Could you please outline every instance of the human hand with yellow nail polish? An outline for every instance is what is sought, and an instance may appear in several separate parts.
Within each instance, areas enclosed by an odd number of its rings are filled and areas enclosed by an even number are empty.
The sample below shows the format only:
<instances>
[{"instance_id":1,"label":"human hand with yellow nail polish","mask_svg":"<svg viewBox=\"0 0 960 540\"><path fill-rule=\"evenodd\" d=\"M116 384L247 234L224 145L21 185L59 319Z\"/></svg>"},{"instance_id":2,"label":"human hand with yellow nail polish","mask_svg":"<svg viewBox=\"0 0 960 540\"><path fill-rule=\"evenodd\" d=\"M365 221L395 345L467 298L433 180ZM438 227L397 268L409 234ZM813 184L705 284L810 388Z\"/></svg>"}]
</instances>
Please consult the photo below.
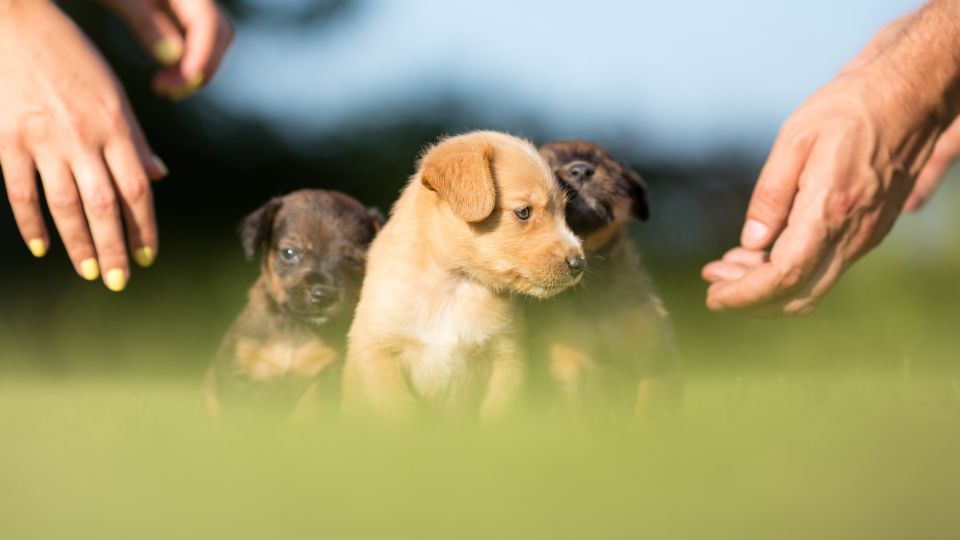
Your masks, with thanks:
<instances>
[{"instance_id":1,"label":"human hand with yellow nail polish","mask_svg":"<svg viewBox=\"0 0 960 540\"><path fill-rule=\"evenodd\" d=\"M145 48L163 66L153 79L154 91L175 100L183 99L191 95L213 77L234 37L233 25L225 12L212 0L99 0L105 5L124 19Z\"/></svg>"},{"instance_id":2,"label":"human hand with yellow nail polish","mask_svg":"<svg viewBox=\"0 0 960 540\"><path fill-rule=\"evenodd\" d=\"M90 281L102 276L108 289L123 290L130 276L129 252L142 267L151 265L158 251L158 240L150 180L165 177L167 169L152 151L128 103L125 93L101 56L76 25L50 0L0 0L0 119L0 160L6 189L17 224L30 251L39 258L49 250L50 239L41 210L37 175L38 171L49 211L77 273Z\"/></svg>"}]
</instances>

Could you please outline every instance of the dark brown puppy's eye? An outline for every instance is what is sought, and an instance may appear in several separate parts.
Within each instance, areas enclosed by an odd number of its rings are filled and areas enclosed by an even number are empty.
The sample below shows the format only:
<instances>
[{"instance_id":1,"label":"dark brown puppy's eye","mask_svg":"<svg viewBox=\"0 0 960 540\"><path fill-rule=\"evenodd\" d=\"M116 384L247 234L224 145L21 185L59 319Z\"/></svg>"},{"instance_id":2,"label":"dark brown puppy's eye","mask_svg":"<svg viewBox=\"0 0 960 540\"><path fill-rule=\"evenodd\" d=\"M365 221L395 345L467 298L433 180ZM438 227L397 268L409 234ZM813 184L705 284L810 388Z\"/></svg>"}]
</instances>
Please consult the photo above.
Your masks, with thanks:
<instances>
[{"instance_id":1,"label":"dark brown puppy's eye","mask_svg":"<svg viewBox=\"0 0 960 540\"><path fill-rule=\"evenodd\" d=\"M524 221L529 219L531 215L531 211L530 207L523 207L515 210L514 209L514 213L518 219Z\"/></svg>"},{"instance_id":2,"label":"dark brown puppy's eye","mask_svg":"<svg viewBox=\"0 0 960 540\"><path fill-rule=\"evenodd\" d=\"M293 248L285 248L280 251L280 256L283 261L289 263L294 263L299 262L300 258L300 253L297 249Z\"/></svg>"}]
</instances>

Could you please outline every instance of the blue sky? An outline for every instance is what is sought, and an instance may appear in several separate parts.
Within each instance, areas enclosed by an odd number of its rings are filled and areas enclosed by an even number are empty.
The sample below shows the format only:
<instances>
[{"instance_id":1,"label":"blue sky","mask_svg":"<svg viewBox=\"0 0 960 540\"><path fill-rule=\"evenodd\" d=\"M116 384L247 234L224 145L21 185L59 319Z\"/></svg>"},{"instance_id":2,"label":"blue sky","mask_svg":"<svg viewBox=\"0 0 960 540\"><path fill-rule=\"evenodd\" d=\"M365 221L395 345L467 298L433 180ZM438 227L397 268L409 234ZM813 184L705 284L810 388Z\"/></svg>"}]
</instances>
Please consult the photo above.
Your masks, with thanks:
<instances>
[{"instance_id":1,"label":"blue sky","mask_svg":"<svg viewBox=\"0 0 960 540\"><path fill-rule=\"evenodd\" d=\"M322 30L277 32L275 27L252 25L242 27L234 50L212 89L213 97L233 108L271 119L288 128L320 129L345 122L373 123L410 104L427 104L442 91L459 93L480 116L499 123L515 116L539 118L557 136L597 136L619 131L644 132L659 151L679 155L728 146L762 150L768 147L780 124L809 93L825 82L885 23L921 5L913 0L708 1L665 2L488 0L481 2L430 0L368 0L337 23ZM279 8L299 0L257 0Z\"/></svg>"}]
</instances>

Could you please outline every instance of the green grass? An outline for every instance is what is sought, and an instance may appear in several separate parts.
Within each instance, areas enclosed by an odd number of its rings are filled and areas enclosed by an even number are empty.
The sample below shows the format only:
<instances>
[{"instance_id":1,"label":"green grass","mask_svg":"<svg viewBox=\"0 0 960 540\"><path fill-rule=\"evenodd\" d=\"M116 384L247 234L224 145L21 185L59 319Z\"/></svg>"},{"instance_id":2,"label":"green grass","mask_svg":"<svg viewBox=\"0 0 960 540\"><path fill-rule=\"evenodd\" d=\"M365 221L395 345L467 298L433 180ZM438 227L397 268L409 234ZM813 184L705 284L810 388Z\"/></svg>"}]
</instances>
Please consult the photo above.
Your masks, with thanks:
<instances>
[{"instance_id":1,"label":"green grass","mask_svg":"<svg viewBox=\"0 0 960 540\"><path fill-rule=\"evenodd\" d=\"M203 418L194 387L181 381L113 380L60 381L12 380L0 385L0 530L5 538L250 538L281 537L524 538L731 537L860 538L949 537L955 515L960 398L955 387L932 381L856 377L800 380L757 378L691 380L687 412L680 418L633 431L593 438L535 416L524 416L493 432L437 427L388 433L338 422L286 424L269 417L250 418L213 430Z\"/></svg>"},{"instance_id":2,"label":"green grass","mask_svg":"<svg viewBox=\"0 0 960 540\"><path fill-rule=\"evenodd\" d=\"M679 415L644 426L589 435L537 410L522 410L499 430L434 425L388 432L331 418L298 424L280 421L268 411L213 428L203 416L199 392L201 375L254 270L233 271L240 262L233 250L220 257L169 257L148 273L138 273L129 293L116 297L79 282L34 299L36 287L9 287L0 326L0 538L619 538L947 538L956 536L956 490L960 482L960 332L958 220L951 211L958 199L950 193L925 216L907 218L883 247L854 269L814 316L801 320L760 321L705 313L695 268L652 263L674 316L687 366L687 402Z\"/></svg>"}]
</instances>

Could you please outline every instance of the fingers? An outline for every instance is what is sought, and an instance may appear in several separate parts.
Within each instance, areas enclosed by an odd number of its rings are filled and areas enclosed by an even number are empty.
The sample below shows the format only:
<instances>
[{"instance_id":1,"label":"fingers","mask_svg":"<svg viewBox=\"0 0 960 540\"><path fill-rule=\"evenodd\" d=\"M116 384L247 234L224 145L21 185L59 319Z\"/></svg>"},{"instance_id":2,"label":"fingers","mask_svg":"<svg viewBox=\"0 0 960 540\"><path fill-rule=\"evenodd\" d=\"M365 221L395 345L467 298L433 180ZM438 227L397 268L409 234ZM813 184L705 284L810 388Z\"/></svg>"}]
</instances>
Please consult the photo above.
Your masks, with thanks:
<instances>
[{"instance_id":1,"label":"fingers","mask_svg":"<svg viewBox=\"0 0 960 540\"><path fill-rule=\"evenodd\" d=\"M126 227L127 239L133 259L141 267L152 266L158 251L157 231L152 194L147 174L142 167L139 155L130 141L122 139L104 149L104 156L113 178L116 189L120 197L119 202Z\"/></svg>"},{"instance_id":2,"label":"fingers","mask_svg":"<svg viewBox=\"0 0 960 540\"><path fill-rule=\"evenodd\" d=\"M75 165L74 172L78 188L94 243L100 267L102 268L104 284L112 291L119 292L125 288L129 277L129 266L125 245L117 194L108 172L101 160L89 159Z\"/></svg>"},{"instance_id":3,"label":"fingers","mask_svg":"<svg viewBox=\"0 0 960 540\"><path fill-rule=\"evenodd\" d=\"M100 275L99 265L84 215L80 197L73 177L65 162L58 161L39 161L38 167L46 196L47 203L52 217L77 274L89 281L96 280Z\"/></svg>"},{"instance_id":4,"label":"fingers","mask_svg":"<svg viewBox=\"0 0 960 540\"><path fill-rule=\"evenodd\" d=\"M727 263L722 261L714 261L705 265L700 274L704 280L712 283L720 281L734 281L738 280L744 276L748 270L748 267L736 264Z\"/></svg>"},{"instance_id":5,"label":"fingers","mask_svg":"<svg viewBox=\"0 0 960 540\"><path fill-rule=\"evenodd\" d=\"M161 64L167 66L176 64L182 58L184 47L183 38L177 26L166 12L155 7L151 2L130 2L123 4L123 8L119 11L143 47Z\"/></svg>"},{"instance_id":6,"label":"fingers","mask_svg":"<svg viewBox=\"0 0 960 540\"><path fill-rule=\"evenodd\" d=\"M229 20L216 4L209 2L198 2L194 0L177 0L170 5L184 25L186 32L186 49L182 64L182 73L188 80L200 74L207 80L216 72L233 38L233 27Z\"/></svg>"},{"instance_id":7,"label":"fingers","mask_svg":"<svg viewBox=\"0 0 960 540\"><path fill-rule=\"evenodd\" d=\"M169 4L170 10L183 28L185 33L183 57L178 67L162 71L154 80L156 90L176 100L182 99L192 94L215 74L233 38L234 32L232 24L226 14L211 0L170 0Z\"/></svg>"},{"instance_id":8,"label":"fingers","mask_svg":"<svg viewBox=\"0 0 960 540\"><path fill-rule=\"evenodd\" d=\"M154 153L146 139L144 134L138 123L134 114L131 112L127 114L129 129L129 136L142 167L150 180L155 181L163 180L169 173L168 168L161 158Z\"/></svg>"},{"instance_id":9,"label":"fingers","mask_svg":"<svg viewBox=\"0 0 960 540\"><path fill-rule=\"evenodd\" d=\"M769 254L764 251L748 250L740 247L729 250L721 260L711 262L704 267L701 274L704 279L709 282L726 281L734 281L743 277L749 270L769 261Z\"/></svg>"},{"instance_id":10,"label":"fingers","mask_svg":"<svg viewBox=\"0 0 960 540\"><path fill-rule=\"evenodd\" d=\"M35 170L32 159L25 153L17 151L10 151L0 157L7 193L17 226L28 248L35 257L42 257L47 253L49 246L49 236L44 223L39 201Z\"/></svg>"},{"instance_id":11,"label":"fingers","mask_svg":"<svg viewBox=\"0 0 960 540\"><path fill-rule=\"evenodd\" d=\"M723 257L723 262L742 265L749 267L754 267L769 261L769 254L765 251L751 250L738 247L728 251Z\"/></svg>"},{"instance_id":12,"label":"fingers","mask_svg":"<svg viewBox=\"0 0 960 540\"><path fill-rule=\"evenodd\" d=\"M904 204L903 210L909 212L917 211L925 205L933 195L939 186L951 163L946 163L941 160L934 161L932 158L922 170L916 181L912 190Z\"/></svg>"},{"instance_id":13,"label":"fingers","mask_svg":"<svg viewBox=\"0 0 960 540\"><path fill-rule=\"evenodd\" d=\"M707 306L712 310L719 311L731 309L741 309L773 302L803 288L820 266L827 252L833 247L826 228L821 223L804 219L786 228L778 239L770 256L770 260L748 270L740 277L732 281L717 281L708 290Z\"/></svg>"},{"instance_id":14,"label":"fingers","mask_svg":"<svg viewBox=\"0 0 960 540\"><path fill-rule=\"evenodd\" d=\"M798 190L799 180L809 149L807 144L787 135L782 131L775 144L757 182L748 208L746 221L741 234L741 243L743 247L754 250L766 249L773 242L784 228L795 196Z\"/></svg>"},{"instance_id":15,"label":"fingers","mask_svg":"<svg viewBox=\"0 0 960 540\"><path fill-rule=\"evenodd\" d=\"M913 189L905 202L903 209L909 212L915 211L923 207L933 195L951 166L960 154L960 120L955 120L953 124L945 131L937 142L931 156L918 177Z\"/></svg>"},{"instance_id":16,"label":"fingers","mask_svg":"<svg viewBox=\"0 0 960 540\"><path fill-rule=\"evenodd\" d=\"M819 299L828 292L838 280L843 270L843 260L840 256L840 244L835 244L825 256L819 267L804 287L794 294L773 305L766 306L767 311L781 315L807 315L813 312Z\"/></svg>"}]
</instances>

